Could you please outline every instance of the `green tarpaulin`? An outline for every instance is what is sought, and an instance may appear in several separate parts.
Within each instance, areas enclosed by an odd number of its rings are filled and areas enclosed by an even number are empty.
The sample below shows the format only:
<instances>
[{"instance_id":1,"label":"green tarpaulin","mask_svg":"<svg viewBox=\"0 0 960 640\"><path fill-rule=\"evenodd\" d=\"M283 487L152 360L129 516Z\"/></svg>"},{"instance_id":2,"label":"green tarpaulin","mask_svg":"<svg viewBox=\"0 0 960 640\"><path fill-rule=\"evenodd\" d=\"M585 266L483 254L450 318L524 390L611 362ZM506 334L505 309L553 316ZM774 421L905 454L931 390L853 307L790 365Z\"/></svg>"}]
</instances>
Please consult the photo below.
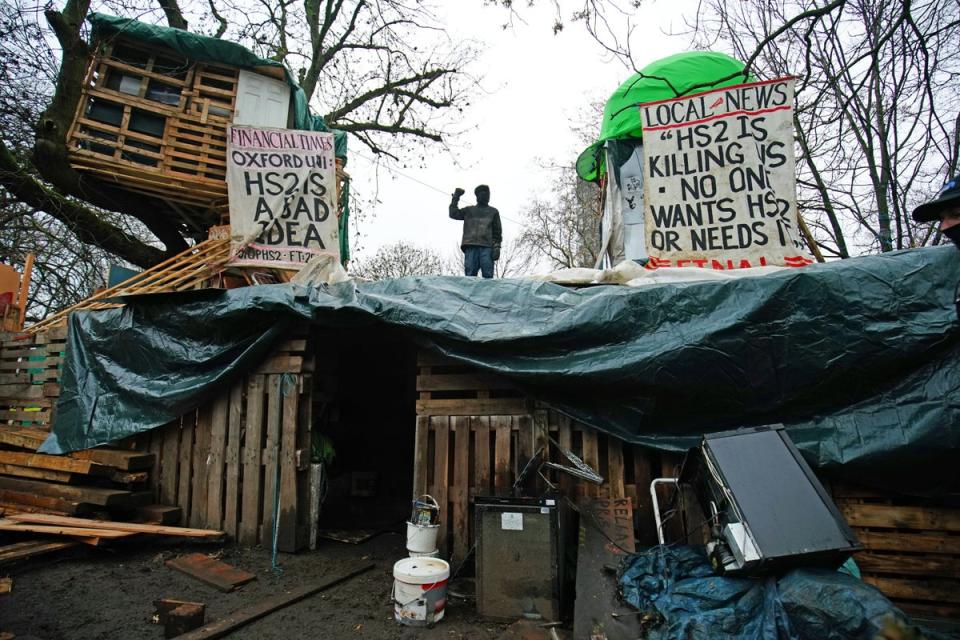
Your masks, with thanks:
<instances>
[{"instance_id":1,"label":"green tarpaulin","mask_svg":"<svg viewBox=\"0 0 960 640\"><path fill-rule=\"evenodd\" d=\"M956 469L960 444L960 334L952 298L960 267L954 248L940 247L852 259L726 281L632 287L606 285L579 289L526 280L487 280L458 277L417 277L315 288L279 285L134 297L125 308L72 314L56 424L41 451L57 453L101 444L162 425L209 398L265 355L294 319L308 319L326 327L387 324L405 330L412 340L461 362L508 377L531 394L572 417L631 442L673 450L695 445L704 432L781 422L813 465L865 483L921 492L960 490Z\"/></svg>"},{"instance_id":2,"label":"green tarpaulin","mask_svg":"<svg viewBox=\"0 0 960 640\"><path fill-rule=\"evenodd\" d=\"M295 118L294 127L301 130L330 131L321 117L311 115L306 95L287 68L279 62L258 57L240 44L187 31L94 12L87 17L92 26L92 37L94 41L122 35L146 44L168 48L193 61L224 64L244 69L281 71L291 89ZM347 139L345 131L334 131L336 157L347 159Z\"/></svg>"},{"instance_id":3,"label":"green tarpaulin","mask_svg":"<svg viewBox=\"0 0 960 640\"><path fill-rule=\"evenodd\" d=\"M584 180L595 181L603 172L602 144L609 139L642 138L642 124L638 104L673 98L684 95L739 84L753 79L742 75L744 64L722 53L704 51L679 53L656 61L646 66L623 83L611 96L605 105L599 139L581 153L576 164L578 175Z\"/></svg>"}]
</instances>

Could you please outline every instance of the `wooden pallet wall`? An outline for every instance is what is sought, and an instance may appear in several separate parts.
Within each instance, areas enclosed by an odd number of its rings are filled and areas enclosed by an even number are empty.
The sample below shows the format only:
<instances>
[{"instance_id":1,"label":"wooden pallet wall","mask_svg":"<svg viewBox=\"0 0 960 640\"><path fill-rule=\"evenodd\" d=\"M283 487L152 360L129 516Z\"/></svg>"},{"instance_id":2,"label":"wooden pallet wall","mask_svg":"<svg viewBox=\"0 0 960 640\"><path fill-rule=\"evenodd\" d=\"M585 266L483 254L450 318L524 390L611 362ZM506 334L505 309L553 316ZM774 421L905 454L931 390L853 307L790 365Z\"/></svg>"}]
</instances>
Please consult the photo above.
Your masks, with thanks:
<instances>
[{"instance_id":1,"label":"wooden pallet wall","mask_svg":"<svg viewBox=\"0 0 960 640\"><path fill-rule=\"evenodd\" d=\"M898 497L868 489L838 485L832 489L838 507L866 550L854 556L865 581L877 587L899 607L908 613L920 617L960 619L960 505L938 500Z\"/></svg>"},{"instance_id":2,"label":"wooden pallet wall","mask_svg":"<svg viewBox=\"0 0 960 640\"><path fill-rule=\"evenodd\" d=\"M278 549L290 553L304 548L308 540L310 435L312 403L312 358L306 354L306 339L287 340L266 361L207 405L173 423L137 438L137 446L154 453L156 457L153 488L160 503L181 506L186 521L191 527L221 529L242 544L272 546L275 506L279 504Z\"/></svg>"},{"instance_id":3,"label":"wooden pallet wall","mask_svg":"<svg viewBox=\"0 0 960 640\"><path fill-rule=\"evenodd\" d=\"M628 444L579 423L555 411L539 408L505 380L452 362L438 355L422 352L418 358L418 392L414 470L414 494L431 494L441 505L441 529L438 539L441 553L456 565L466 557L473 543L472 502L477 495L509 495L520 472L536 451L545 446L550 461L565 463L550 438L577 455L606 478L603 485L596 486L555 470L544 475L572 499L631 497L642 545L653 544L656 540L649 486L652 479L664 475L674 477L679 458ZM546 490L546 483L538 478L537 490Z\"/></svg>"},{"instance_id":4,"label":"wooden pallet wall","mask_svg":"<svg viewBox=\"0 0 960 640\"><path fill-rule=\"evenodd\" d=\"M0 424L37 427L48 429L52 421L59 390L60 373L65 347L66 327L59 327L37 334L0 334Z\"/></svg>"}]
</instances>

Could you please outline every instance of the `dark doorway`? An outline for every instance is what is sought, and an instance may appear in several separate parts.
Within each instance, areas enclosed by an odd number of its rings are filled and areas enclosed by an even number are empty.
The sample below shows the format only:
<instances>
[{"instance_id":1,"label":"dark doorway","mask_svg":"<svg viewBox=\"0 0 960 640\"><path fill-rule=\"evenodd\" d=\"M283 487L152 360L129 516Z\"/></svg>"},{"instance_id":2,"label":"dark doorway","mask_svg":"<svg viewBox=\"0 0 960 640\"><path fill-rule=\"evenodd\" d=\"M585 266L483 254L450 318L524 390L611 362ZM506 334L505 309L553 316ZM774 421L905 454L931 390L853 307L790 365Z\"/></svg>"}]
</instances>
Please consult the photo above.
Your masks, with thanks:
<instances>
[{"instance_id":1,"label":"dark doorway","mask_svg":"<svg viewBox=\"0 0 960 640\"><path fill-rule=\"evenodd\" d=\"M320 530L365 530L378 531L397 528L409 516L413 481L414 440L416 412L416 347L400 331L375 324L355 329L326 330L318 343L330 345L334 362L322 363L323 354L318 353L317 392L314 406L315 430L327 438L334 451L334 457L328 467L326 500L321 504Z\"/></svg>"}]
</instances>

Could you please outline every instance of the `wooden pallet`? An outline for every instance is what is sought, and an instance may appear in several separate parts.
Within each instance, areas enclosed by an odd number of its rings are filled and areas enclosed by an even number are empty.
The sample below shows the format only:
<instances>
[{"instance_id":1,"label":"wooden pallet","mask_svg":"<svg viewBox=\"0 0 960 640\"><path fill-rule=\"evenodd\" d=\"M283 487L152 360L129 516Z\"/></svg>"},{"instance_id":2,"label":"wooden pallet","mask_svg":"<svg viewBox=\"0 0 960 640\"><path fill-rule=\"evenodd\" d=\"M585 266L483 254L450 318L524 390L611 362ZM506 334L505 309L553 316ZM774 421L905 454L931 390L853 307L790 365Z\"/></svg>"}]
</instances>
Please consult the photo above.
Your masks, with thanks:
<instances>
[{"instance_id":1,"label":"wooden pallet","mask_svg":"<svg viewBox=\"0 0 960 640\"><path fill-rule=\"evenodd\" d=\"M960 505L949 506L945 501L898 497L868 489L846 486L835 486L832 491L837 505L865 548L855 559L861 570L865 581L879 588L902 610L919 617L960 619Z\"/></svg>"},{"instance_id":2,"label":"wooden pallet","mask_svg":"<svg viewBox=\"0 0 960 640\"><path fill-rule=\"evenodd\" d=\"M441 525L438 539L442 555L457 563L464 559L472 545L472 500L478 495L509 495L521 469L540 447L546 447L549 460L564 463L561 455L549 438L580 457L606 479L603 485L595 486L558 471L544 472L549 481L575 500L630 497L635 505L634 514L640 534L637 542L642 546L656 543L656 538L649 487L653 477L675 477L680 458L627 444L551 410L541 408L517 392L513 386L494 375L480 373L424 351L418 358L418 393L414 471L414 495L429 493L440 503ZM543 491L547 484L538 478L534 490ZM680 536L680 517L670 532Z\"/></svg>"},{"instance_id":3,"label":"wooden pallet","mask_svg":"<svg viewBox=\"0 0 960 640\"><path fill-rule=\"evenodd\" d=\"M65 350L66 328L56 328L42 333L0 334L0 424L33 426L45 429L52 423L56 400L59 395L59 379Z\"/></svg>"},{"instance_id":4,"label":"wooden pallet","mask_svg":"<svg viewBox=\"0 0 960 640\"><path fill-rule=\"evenodd\" d=\"M181 291L197 288L222 271L229 259L229 239L208 239L112 287L100 291L82 301L55 314L27 328L26 332L32 334L49 333L53 328L63 324L70 313L83 310L92 310L119 307L119 303L108 301L109 299L127 295ZM65 327L57 330L65 335Z\"/></svg>"},{"instance_id":5,"label":"wooden pallet","mask_svg":"<svg viewBox=\"0 0 960 640\"><path fill-rule=\"evenodd\" d=\"M311 423L312 359L307 356L307 339L294 338L280 345L276 352L254 371L215 398L212 403L186 415L176 422L135 438L134 444L157 455L154 472L150 475L158 502L180 506L189 526L222 530L243 544L271 544L274 524L274 507L279 498L278 549L291 553L304 547L308 540L310 429Z\"/></svg>"},{"instance_id":6,"label":"wooden pallet","mask_svg":"<svg viewBox=\"0 0 960 640\"><path fill-rule=\"evenodd\" d=\"M68 149L71 165L77 170L128 190L164 200L183 210L196 226L202 227L216 221L215 215L226 199L226 127L233 119L239 74L236 68L187 61L171 51L149 50L132 41L120 38L104 45L92 59L88 67L82 96L68 136ZM159 87L177 93L176 100L164 100L154 90ZM163 125L152 130L142 124L151 120Z\"/></svg>"}]
</instances>

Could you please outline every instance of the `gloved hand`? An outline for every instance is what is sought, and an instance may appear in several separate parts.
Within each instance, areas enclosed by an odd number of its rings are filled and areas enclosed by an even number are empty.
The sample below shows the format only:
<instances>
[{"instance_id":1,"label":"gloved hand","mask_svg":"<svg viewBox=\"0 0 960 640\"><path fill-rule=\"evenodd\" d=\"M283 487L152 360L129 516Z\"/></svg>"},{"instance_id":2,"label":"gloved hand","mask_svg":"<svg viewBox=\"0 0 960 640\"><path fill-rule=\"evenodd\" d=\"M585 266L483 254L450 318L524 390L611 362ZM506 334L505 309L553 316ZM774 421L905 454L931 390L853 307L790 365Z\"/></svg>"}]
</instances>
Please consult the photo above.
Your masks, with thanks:
<instances>
[{"instance_id":1,"label":"gloved hand","mask_svg":"<svg viewBox=\"0 0 960 640\"><path fill-rule=\"evenodd\" d=\"M493 261L495 262L499 260L500 254L500 247L498 246L493 246L491 252L491 256Z\"/></svg>"},{"instance_id":2,"label":"gloved hand","mask_svg":"<svg viewBox=\"0 0 960 640\"><path fill-rule=\"evenodd\" d=\"M457 187L452 195L453 199L459 199L463 194L464 196L465 192L462 188Z\"/></svg>"}]
</instances>

